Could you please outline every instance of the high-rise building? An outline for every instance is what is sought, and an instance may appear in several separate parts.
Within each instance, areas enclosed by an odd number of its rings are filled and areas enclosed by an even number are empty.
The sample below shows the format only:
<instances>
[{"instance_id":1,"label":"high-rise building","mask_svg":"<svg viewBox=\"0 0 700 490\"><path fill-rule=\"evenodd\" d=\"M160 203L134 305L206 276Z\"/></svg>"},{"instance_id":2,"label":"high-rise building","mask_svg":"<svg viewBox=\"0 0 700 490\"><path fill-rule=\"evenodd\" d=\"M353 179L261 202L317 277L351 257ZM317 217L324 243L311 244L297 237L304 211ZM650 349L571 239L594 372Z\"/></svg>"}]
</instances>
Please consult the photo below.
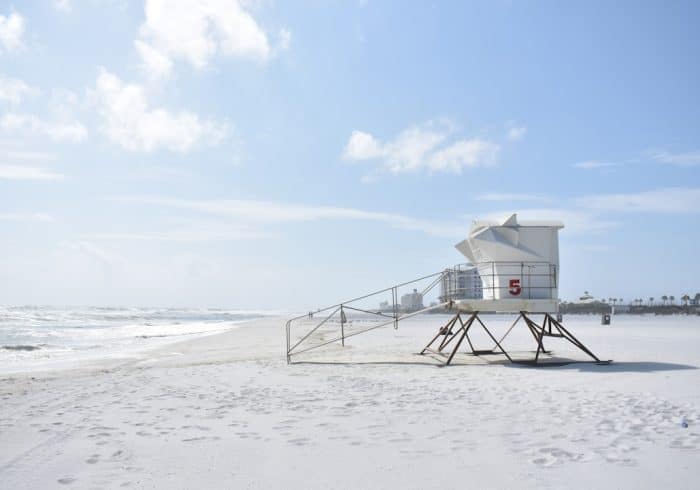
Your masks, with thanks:
<instances>
[{"instance_id":1,"label":"high-rise building","mask_svg":"<svg viewBox=\"0 0 700 490\"><path fill-rule=\"evenodd\" d=\"M401 296L401 307L402 311L410 312L419 310L424 308L423 303L423 295L416 290L418 289L413 289L412 293L405 294Z\"/></svg>"},{"instance_id":2,"label":"high-rise building","mask_svg":"<svg viewBox=\"0 0 700 490\"><path fill-rule=\"evenodd\" d=\"M477 269L473 264L462 264L451 269L446 270L441 282L441 287L440 302L463 299L481 299L483 296L482 281Z\"/></svg>"}]
</instances>

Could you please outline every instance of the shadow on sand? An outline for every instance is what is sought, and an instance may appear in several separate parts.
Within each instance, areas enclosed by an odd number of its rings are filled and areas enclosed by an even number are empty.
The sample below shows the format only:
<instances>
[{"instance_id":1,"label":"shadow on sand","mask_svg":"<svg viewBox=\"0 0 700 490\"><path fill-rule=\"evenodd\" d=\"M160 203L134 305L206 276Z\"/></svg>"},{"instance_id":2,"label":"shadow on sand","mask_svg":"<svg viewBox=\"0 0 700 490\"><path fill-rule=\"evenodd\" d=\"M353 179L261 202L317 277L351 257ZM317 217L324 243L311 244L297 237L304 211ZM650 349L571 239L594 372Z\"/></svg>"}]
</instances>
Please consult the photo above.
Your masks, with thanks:
<instances>
[{"instance_id":1,"label":"shadow on sand","mask_svg":"<svg viewBox=\"0 0 700 490\"><path fill-rule=\"evenodd\" d=\"M685 370L695 370L699 367L690 365L673 363L657 362L630 361L612 362L608 364L599 364L592 362L571 361L553 362L551 366L547 366L547 362L542 363L540 366L552 368L565 369L573 369L585 372L600 373L609 373L632 372L640 373ZM538 366L524 366L512 365L519 367L540 367Z\"/></svg>"},{"instance_id":2,"label":"shadow on sand","mask_svg":"<svg viewBox=\"0 0 700 490\"><path fill-rule=\"evenodd\" d=\"M499 365L516 368L529 369L562 369L577 370L582 372L601 373L611 373L634 372L638 373L686 370L696 370L698 366L674 363L633 361L609 362L600 363L561 358L544 360L537 364L528 363L523 361L514 363L504 360L465 363L457 361L451 367L462 367L492 365ZM369 360L362 361L328 360L309 360L293 361L291 365L343 365L347 366L378 365L400 366L405 365L444 367L450 367L442 365L439 360L426 355L424 360L391 361Z\"/></svg>"},{"instance_id":3,"label":"shadow on sand","mask_svg":"<svg viewBox=\"0 0 700 490\"><path fill-rule=\"evenodd\" d=\"M436 362L427 359L423 362L419 361L344 361L340 360L336 361L330 360L312 360L292 361L289 365L330 365L355 366L374 365L401 366L406 365L423 366L436 367Z\"/></svg>"}]
</instances>

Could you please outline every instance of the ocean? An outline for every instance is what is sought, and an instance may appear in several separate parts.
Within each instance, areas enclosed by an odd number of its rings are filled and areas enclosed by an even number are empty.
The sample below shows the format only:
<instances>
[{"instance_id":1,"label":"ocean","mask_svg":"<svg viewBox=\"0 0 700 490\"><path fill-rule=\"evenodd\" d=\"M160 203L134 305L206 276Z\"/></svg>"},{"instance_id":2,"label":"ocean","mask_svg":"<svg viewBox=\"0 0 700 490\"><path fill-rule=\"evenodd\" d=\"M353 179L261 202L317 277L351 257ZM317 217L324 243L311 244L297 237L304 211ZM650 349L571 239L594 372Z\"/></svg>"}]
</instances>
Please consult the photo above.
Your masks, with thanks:
<instances>
[{"instance_id":1,"label":"ocean","mask_svg":"<svg viewBox=\"0 0 700 490\"><path fill-rule=\"evenodd\" d=\"M210 309L77 307L63 308L36 306L0 306L0 373L48 368L54 361L70 361L116 357L166 344L183 339L216 333L235 328L244 322L266 315L257 311Z\"/></svg>"}]
</instances>

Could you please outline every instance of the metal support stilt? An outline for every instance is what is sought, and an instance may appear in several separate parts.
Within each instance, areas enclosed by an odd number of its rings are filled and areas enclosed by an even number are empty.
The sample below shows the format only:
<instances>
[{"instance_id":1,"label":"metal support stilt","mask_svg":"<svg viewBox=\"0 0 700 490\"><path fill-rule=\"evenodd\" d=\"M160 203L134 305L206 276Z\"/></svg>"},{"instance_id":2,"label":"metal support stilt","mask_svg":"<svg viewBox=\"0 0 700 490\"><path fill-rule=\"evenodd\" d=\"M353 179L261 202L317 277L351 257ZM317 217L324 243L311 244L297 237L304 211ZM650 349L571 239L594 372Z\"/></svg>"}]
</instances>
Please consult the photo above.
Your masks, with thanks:
<instances>
[{"instance_id":1,"label":"metal support stilt","mask_svg":"<svg viewBox=\"0 0 700 490\"><path fill-rule=\"evenodd\" d=\"M341 304L340 310L340 314L341 334L341 344L344 348L345 344L345 331L344 326L347 320L344 310L344 308Z\"/></svg>"},{"instance_id":2,"label":"metal support stilt","mask_svg":"<svg viewBox=\"0 0 700 490\"><path fill-rule=\"evenodd\" d=\"M564 338L598 362L602 362L584 345L564 327L549 314L545 314L541 325L532 320L526 312L521 312L505 334L498 341L476 312L471 313L466 321L462 320L460 311L458 312L442 327L420 353L424 354L427 350L439 355L454 339L458 339L455 346L451 350L449 355L444 365L450 365L454 357L459 350L466 337L472 355L502 354L511 362L538 365L541 354L548 354L543 341L544 337ZM527 361L520 361L514 360L502 345L503 340L510 334L521 318L537 343L534 359ZM469 335L469 330L475 322L478 322L494 343L494 347L489 350L479 350L475 348ZM440 336L444 336L436 352L430 348ZM458 321L460 328L455 328Z\"/></svg>"},{"instance_id":3,"label":"metal support stilt","mask_svg":"<svg viewBox=\"0 0 700 490\"><path fill-rule=\"evenodd\" d=\"M597 362L603 362L594 354L582 343L567 330L563 325L547 314L549 318L550 324L553 324L555 328L559 331L561 335L574 345L594 359Z\"/></svg>"},{"instance_id":4,"label":"metal support stilt","mask_svg":"<svg viewBox=\"0 0 700 490\"><path fill-rule=\"evenodd\" d=\"M445 364L445 365L449 365L457 352L462 342L478 313L474 312L469 318L466 323L463 323L460 318L460 323L462 323L463 333L449 357Z\"/></svg>"},{"instance_id":5,"label":"metal support stilt","mask_svg":"<svg viewBox=\"0 0 700 490\"><path fill-rule=\"evenodd\" d=\"M511 357L510 356L501 345L500 342L495 339L495 338L481 320L480 320L477 315L477 320L478 320L482 327L493 341L494 341L503 354L507 357L509 361L513 362Z\"/></svg>"},{"instance_id":6,"label":"metal support stilt","mask_svg":"<svg viewBox=\"0 0 700 490\"><path fill-rule=\"evenodd\" d=\"M444 335L446 339L448 334L449 335L453 326L457 320L460 314L457 314L444 326L440 328L435 336L431 340L423 349L419 354L423 355L427 349L428 350L433 343L442 335ZM444 345L445 341L444 338L440 346L440 350Z\"/></svg>"}]
</instances>

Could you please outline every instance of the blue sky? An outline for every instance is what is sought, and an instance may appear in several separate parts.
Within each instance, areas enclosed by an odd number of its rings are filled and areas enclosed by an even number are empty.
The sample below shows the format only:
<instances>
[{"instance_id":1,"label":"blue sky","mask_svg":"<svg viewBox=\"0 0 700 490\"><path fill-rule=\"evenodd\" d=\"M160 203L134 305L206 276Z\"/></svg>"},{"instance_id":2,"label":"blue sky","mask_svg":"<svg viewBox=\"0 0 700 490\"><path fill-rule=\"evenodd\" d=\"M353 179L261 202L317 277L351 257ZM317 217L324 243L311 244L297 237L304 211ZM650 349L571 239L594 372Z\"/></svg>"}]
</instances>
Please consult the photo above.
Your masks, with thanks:
<instances>
[{"instance_id":1,"label":"blue sky","mask_svg":"<svg viewBox=\"0 0 700 490\"><path fill-rule=\"evenodd\" d=\"M428 273L464 260L452 246L466 236L472 219L519 213L522 218L563 220L561 239L561 298L572 299L587 290L600 297L631 298L700 292L698 245L700 238L700 6L695 2L317 2L208 0L199 2L92 0L0 2L0 301L4 304L70 304L309 308Z\"/></svg>"}]
</instances>

